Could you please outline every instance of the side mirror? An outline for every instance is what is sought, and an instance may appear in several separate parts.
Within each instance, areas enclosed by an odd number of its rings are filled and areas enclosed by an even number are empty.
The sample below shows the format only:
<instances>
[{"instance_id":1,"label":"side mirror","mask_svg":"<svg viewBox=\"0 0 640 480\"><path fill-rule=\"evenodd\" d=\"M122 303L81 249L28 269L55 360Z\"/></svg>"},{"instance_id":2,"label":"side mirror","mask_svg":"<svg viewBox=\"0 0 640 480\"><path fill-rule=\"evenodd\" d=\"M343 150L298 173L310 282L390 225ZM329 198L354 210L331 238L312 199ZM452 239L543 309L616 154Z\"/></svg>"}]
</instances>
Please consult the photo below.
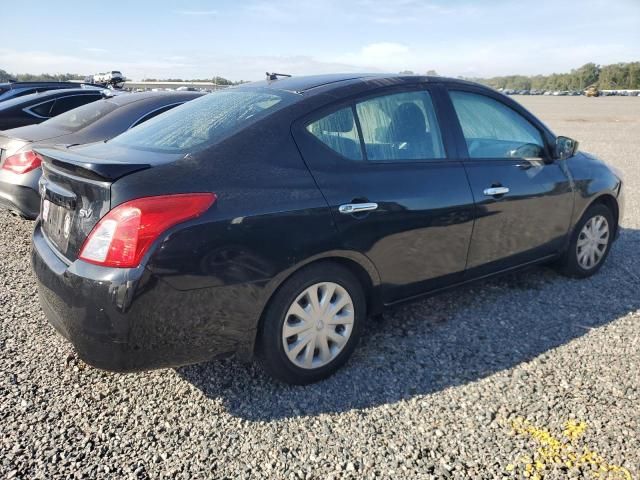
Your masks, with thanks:
<instances>
[{"instance_id":1,"label":"side mirror","mask_svg":"<svg viewBox=\"0 0 640 480\"><path fill-rule=\"evenodd\" d=\"M554 153L554 158L563 160L567 159L571 157L575 154L578 149L578 142L568 137L562 136L556 138Z\"/></svg>"}]
</instances>

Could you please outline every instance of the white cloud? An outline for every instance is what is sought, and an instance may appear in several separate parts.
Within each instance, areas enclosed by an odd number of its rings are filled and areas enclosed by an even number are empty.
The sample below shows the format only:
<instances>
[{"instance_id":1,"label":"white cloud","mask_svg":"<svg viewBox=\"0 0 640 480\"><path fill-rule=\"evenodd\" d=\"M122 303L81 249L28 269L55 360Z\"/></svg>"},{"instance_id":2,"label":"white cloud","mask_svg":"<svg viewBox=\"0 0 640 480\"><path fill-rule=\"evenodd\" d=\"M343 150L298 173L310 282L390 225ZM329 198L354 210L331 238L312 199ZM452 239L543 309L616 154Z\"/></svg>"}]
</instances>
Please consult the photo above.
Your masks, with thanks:
<instances>
[{"instance_id":1,"label":"white cloud","mask_svg":"<svg viewBox=\"0 0 640 480\"><path fill-rule=\"evenodd\" d=\"M359 16L375 23L387 25L420 24L424 26L435 20L444 21L458 20L462 17L467 17L477 12L479 7L463 2L453 6L450 2L427 1L421 0L396 0L392 2L385 0L360 0L358 4Z\"/></svg>"},{"instance_id":2,"label":"white cloud","mask_svg":"<svg viewBox=\"0 0 640 480\"><path fill-rule=\"evenodd\" d=\"M108 50L103 48L91 47L84 47L83 50L90 53L94 53L98 54L100 53L104 53L108 52Z\"/></svg>"},{"instance_id":3,"label":"white cloud","mask_svg":"<svg viewBox=\"0 0 640 480\"><path fill-rule=\"evenodd\" d=\"M122 59L118 52L114 58L109 55L87 57L83 56L66 55L40 51L20 51L5 49L0 49L0 63L6 71L13 73L77 73L83 75L92 74L103 71L118 69L130 78L140 78L144 76L159 76L166 77L179 75L182 71L197 70L199 66L193 63L168 59L147 57Z\"/></svg>"},{"instance_id":4,"label":"white cloud","mask_svg":"<svg viewBox=\"0 0 640 480\"><path fill-rule=\"evenodd\" d=\"M387 42L376 42L364 46L358 51L338 55L333 60L339 62L358 66L367 70L393 71L406 69L409 64L414 63L414 54L409 47L401 43ZM324 61L331 61L332 57L325 57Z\"/></svg>"},{"instance_id":5,"label":"white cloud","mask_svg":"<svg viewBox=\"0 0 640 480\"><path fill-rule=\"evenodd\" d=\"M216 15L219 13L215 10L177 10L176 13L187 16L209 16Z\"/></svg>"}]
</instances>

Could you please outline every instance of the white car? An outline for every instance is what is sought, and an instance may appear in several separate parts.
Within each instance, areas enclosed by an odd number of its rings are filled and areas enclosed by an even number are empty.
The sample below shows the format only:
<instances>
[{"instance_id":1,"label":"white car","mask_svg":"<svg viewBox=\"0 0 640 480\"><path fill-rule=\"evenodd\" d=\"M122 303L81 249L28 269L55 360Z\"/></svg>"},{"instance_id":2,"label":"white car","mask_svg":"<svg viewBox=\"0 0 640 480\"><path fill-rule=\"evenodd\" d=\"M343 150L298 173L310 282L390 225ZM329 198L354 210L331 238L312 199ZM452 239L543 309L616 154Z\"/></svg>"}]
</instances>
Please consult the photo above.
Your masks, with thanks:
<instances>
[{"instance_id":1,"label":"white car","mask_svg":"<svg viewBox=\"0 0 640 480\"><path fill-rule=\"evenodd\" d=\"M101 73L94 75L93 80L95 83L102 84L111 84L116 85L124 83L125 79L124 75L119 71L113 71L105 73Z\"/></svg>"}]
</instances>

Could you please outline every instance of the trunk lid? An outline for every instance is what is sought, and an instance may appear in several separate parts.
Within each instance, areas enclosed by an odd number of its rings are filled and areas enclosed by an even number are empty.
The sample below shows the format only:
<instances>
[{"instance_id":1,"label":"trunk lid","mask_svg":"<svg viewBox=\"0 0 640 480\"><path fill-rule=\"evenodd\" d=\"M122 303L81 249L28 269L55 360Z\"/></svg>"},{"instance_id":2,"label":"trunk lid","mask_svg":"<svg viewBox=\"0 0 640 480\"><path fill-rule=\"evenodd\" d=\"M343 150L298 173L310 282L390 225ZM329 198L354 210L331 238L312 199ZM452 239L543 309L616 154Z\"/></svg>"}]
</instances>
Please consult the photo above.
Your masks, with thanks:
<instances>
[{"instance_id":1,"label":"trunk lid","mask_svg":"<svg viewBox=\"0 0 640 480\"><path fill-rule=\"evenodd\" d=\"M16 139L21 139L27 142L38 142L55 138L72 133L67 130L49 126L44 121L44 123L19 127L3 131L3 136L12 137Z\"/></svg>"},{"instance_id":2,"label":"trunk lid","mask_svg":"<svg viewBox=\"0 0 640 480\"><path fill-rule=\"evenodd\" d=\"M72 261L76 259L85 240L98 221L110 210L111 190L112 183L121 177L150 167L150 163L140 162L127 162L122 159L108 160L87 155L83 152L60 148L35 148L43 160L42 167L43 173L40 180L41 208L40 218L44 235L67 260Z\"/></svg>"}]
</instances>

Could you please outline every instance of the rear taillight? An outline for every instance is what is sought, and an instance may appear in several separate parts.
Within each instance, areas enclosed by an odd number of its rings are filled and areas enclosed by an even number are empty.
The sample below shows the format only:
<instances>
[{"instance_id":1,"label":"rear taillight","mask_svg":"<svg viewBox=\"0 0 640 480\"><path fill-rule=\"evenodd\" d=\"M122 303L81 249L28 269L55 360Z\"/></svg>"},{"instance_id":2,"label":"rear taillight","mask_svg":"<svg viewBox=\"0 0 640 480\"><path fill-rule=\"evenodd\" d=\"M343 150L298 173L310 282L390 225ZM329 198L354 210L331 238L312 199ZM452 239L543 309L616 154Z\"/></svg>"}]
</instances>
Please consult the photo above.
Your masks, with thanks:
<instances>
[{"instance_id":1,"label":"rear taillight","mask_svg":"<svg viewBox=\"0 0 640 480\"><path fill-rule=\"evenodd\" d=\"M194 194L181 194L140 198L121 204L109 212L97 223L85 241L80 251L79 259L98 265L116 267L137 267L145 253L160 234L175 225L202 215L216 200L216 195L212 193L198 193Z\"/></svg>"},{"instance_id":2,"label":"rear taillight","mask_svg":"<svg viewBox=\"0 0 640 480\"><path fill-rule=\"evenodd\" d=\"M21 153L15 154L6 158L2 166L2 168L18 174L24 174L41 166L42 160L39 155L32 151L27 151Z\"/></svg>"}]
</instances>

